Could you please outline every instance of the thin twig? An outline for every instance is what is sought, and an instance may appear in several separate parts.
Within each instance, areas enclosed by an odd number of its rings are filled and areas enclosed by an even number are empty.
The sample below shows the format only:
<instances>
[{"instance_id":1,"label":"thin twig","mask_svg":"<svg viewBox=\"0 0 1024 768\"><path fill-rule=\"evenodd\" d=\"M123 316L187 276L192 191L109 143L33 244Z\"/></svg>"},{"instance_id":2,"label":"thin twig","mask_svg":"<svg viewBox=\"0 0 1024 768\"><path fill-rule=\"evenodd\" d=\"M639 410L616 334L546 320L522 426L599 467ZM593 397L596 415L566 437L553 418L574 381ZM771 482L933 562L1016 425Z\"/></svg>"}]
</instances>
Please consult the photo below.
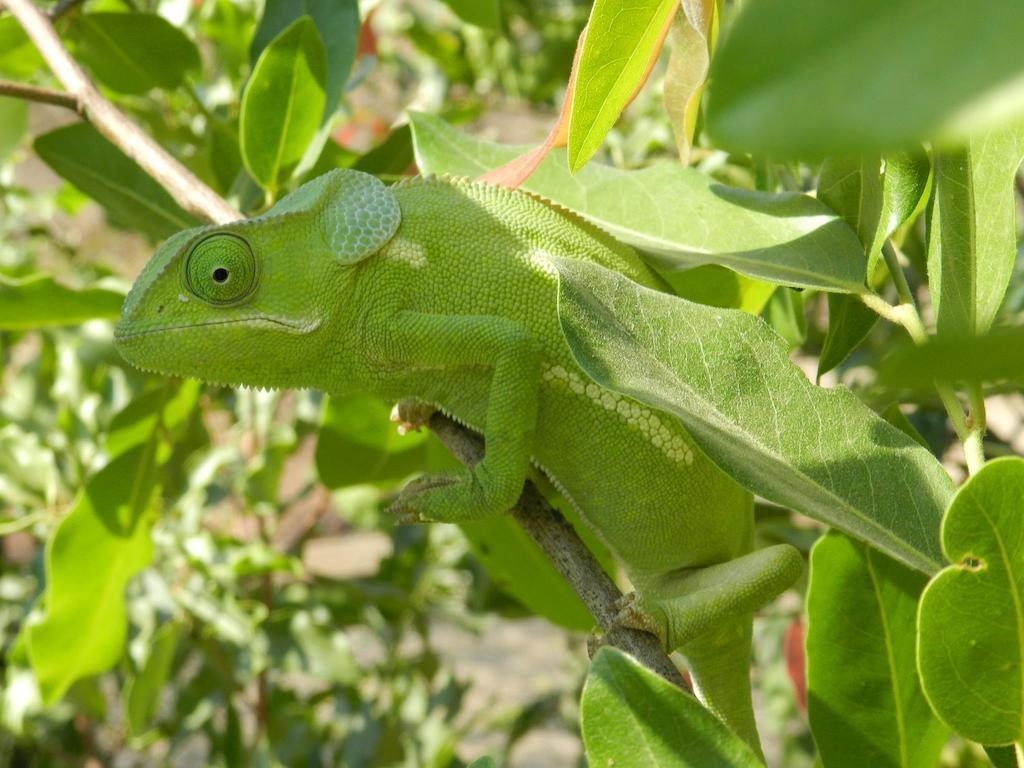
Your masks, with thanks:
<instances>
[{"instance_id":1,"label":"thin twig","mask_svg":"<svg viewBox=\"0 0 1024 768\"><path fill-rule=\"evenodd\" d=\"M182 165L103 96L64 47L48 18L29 0L2 0L35 45L57 79L64 85L68 96L76 100L85 116L97 130L143 168L151 176L166 189L180 206L198 216L216 223L224 223L241 218L241 214Z\"/></svg>"},{"instance_id":2,"label":"thin twig","mask_svg":"<svg viewBox=\"0 0 1024 768\"><path fill-rule=\"evenodd\" d=\"M614 625L616 614L615 603L622 595L600 564L561 514L550 505L529 481L511 514L541 549L574 590L605 632L604 641L632 655L645 666L684 690L690 690L678 669L669 658L653 634ZM484 447L481 438L438 412L429 420L429 427L447 448L465 465L471 467L483 459Z\"/></svg>"},{"instance_id":3,"label":"thin twig","mask_svg":"<svg viewBox=\"0 0 1024 768\"><path fill-rule=\"evenodd\" d=\"M7 96L35 102L44 103L62 107L75 112L80 116L84 117L84 108L78 99L65 92L0 79L0 96Z\"/></svg>"}]
</instances>

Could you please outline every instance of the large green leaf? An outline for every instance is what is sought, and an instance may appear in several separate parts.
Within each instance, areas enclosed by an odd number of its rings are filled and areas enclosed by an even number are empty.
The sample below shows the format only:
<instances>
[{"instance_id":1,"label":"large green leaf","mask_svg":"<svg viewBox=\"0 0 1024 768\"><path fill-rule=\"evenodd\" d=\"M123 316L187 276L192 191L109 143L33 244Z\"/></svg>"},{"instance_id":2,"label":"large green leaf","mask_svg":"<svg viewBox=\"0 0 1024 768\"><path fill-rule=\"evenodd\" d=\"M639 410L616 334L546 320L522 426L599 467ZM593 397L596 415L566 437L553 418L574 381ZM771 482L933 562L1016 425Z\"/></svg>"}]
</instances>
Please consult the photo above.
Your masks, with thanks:
<instances>
[{"instance_id":1,"label":"large green leaf","mask_svg":"<svg viewBox=\"0 0 1024 768\"><path fill-rule=\"evenodd\" d=\"M44 66L43 60L35 47L24 32L16 18L9 14L0 17L0 73L15 78L28 78L36 74L40 68Z\"/></svg>"},{"instance_id":2,"label":"large green leaf","mask_svg":"<svg viewBox=\"0 0 1024 768\"><path fill-rule=\"evenodd\" d=\"M10 278L0 275L0 330L18 330L78 324L93 319L114 319L118 317L124 298L123 293L105 288L96 287L75 289L60 284L53 277L46 275L37 275L25 278Z\"/></svg>"},{"instance_id":3,"label":"large green leaf","mask_svg":"<svg viewBox=\"0 0 1024 768\"><path fill-rule=\"evenodd\" d=\"M929 233L928 274L938 333L942 335L970 335L983 333L989 329L1006 292L1016 255L1015 195L1013 181L1024 150L1024 123L970 137L962 150L935 153L935 187Z\"/></svg>"},{"instance_id":4,"label":"large green leaf","mask_svg":"<svg viewBox=\"0 0 1024 768\"><path fill-rule=\"evenodd\" d=\"M268 0L253 37L250 53L251 64L255 65L260 55L270 42L288 26L303 15L308 15L313 20L324 45L326 70L324 111L322 119L327 120L337 108L350 76L356 52L360 28L359 8L356 0Z\"/></svg>"},{"instance_id":5,"label":"large green leaf","mask_svg":"<svg viewBox=\"0 0 1024 768\"><path fill-rule=\"evenodd\" d=\"M951 480L933 456L901 432L884 421L844 388L824 389L814 386L788 358L786 346L761 320L741 311L705 307L643 287L589 262L551 258L560 275L558 310L561 325L577 363L599 384L677 416L709 457L754 493L846 531L922 571L935 572L942 562L937 533L941 514L953 490Z\"/></svg>"},{"instance_id":6,"label":"large green leaf","mask_svg":"<svg viewBox=\"0 0 1024 768\"><path fill-rule=\"evenodd\" d=\"M53 704L78 679L107 670L122 656L127 630L124 590L129 580L152 560L150 532L158 494L156 453L158 441L154 438L118 456L87 482L67 517L60 523L47 546L46 567L45 617L28 627L28 649L44 701Z\"/></svg>"},{"instance_id":7,"label":"large green leaf","mask_svg":"<svg viewBox=\"0 0 1024 768\"><path fill-rule=\"evenodd\" d=\"M594 155L603 140L648 74L652 62L659 52L667 27L678 5L678 0L595 0L591 13L579 59L572 99L568 135L568 162L571 171L576 172Z\"/></svg>"},{"instance_id":8,"label":"large green leaf","mask_svg":"<svg viewBox=\"0 0 1024 768\"><path fill-rule=\"evenodd\" d=\"M727 148L776 155L834 155L900 147L932 136L958 122L959 128L990 119L995 115L1024 110L1024 59L1020 55L1019 31L1024 27L1024 5L1017 0L990 0L982 6L957 0L864 0L842 3L813 0L748 0L722 44L712 65L708 103L708 128L715 140Z\"/></svg>"},{"instance_id":9,"label":"large green leaf","mask_svg":"<svg viewBox=\"0 0 1024 768\"><path fill-rule=\"evenodd\" d=\"M500 23L500 0L444 0L445 4L461 19L466 22L487 29L498 30Z\"/></svg>"},{"instance_id":10,"label":"large green leaf","mask_svg":"<svg viewBox=\"0 0 1024 768\"><path fill-rule=\"evenodd\" d=\"M744 768L756 768L763 765L746 744L695 699L615 648L606 646L601 648L594 658L582 693L580 718L585 750L590 765L620 768Z\"/></svg>"},{"instance_id":11,"label":"large green leaf","mask_svg":"<svg viewBox=\"0 0 1024 768\"><path fill-rule=\"evenodd\" d=\"M240 116L240 144L244 162L251 175L266 189L274 192L296 167L317 133L325 105L326 69L324 46L313 20L308 16L301 16L270 42L260 55L243 95Z\"/></svg>"},{"instance_id":12,"label":"large green leaf","mask_svg":"<svg viewBox=\"0 0 1024 768\"><path fill-rule=\"evenodd\" d=\"M196 226L199 221L178 206L164 189L136 164L87 123L74 123L37 137L33 146L38 155L56 172L104 207L113 224L141 232L153 240L161 240L180 230Z\"/></svg>"},{"instance_id":13,"label":"large green leaf","mask_svg":"<svg viewBox=\"0 0 1024 768\"><path fill-rule=\"evenodd\" d=\"M986 744L1008 744L1024 740L1024 460L1014 457L989 462L958 491L942 524L942 547L950 565L932 579L921 598L918 620L918 666L924 690L937 715L964 738Z\"/></svg>"},{"instance_id":14,"label":"large green leaf","mask_svg":"<svg viewBox=\"0 0 1024 768\"><path fill-rule=\"evenodd\" d=\"M824 768L859 768L865 765L897 766L901 768L934 768L949 731L935 718L919 685L915 661L917 599L927 579L866 545L832 531L817 541L810 556L810 579L806 604L808 619L806 646L809 721Z\"/></svg>"},{"instance_id":15,"label":"large green leaf","mask_svg":"<svg viewBox=\"0 0 1024 768\"><path fill-rule=\"evenodd\" d=\"M99 81L116 91L128 94L142 94L156 87L171 89L178 87L183 81L187 72L199 68L200 62L197 46L179 29L157 14L137 12L126 13L110 12L98 12L73 15L67 32L74 44L76 56L89 67Z\"/></svg>"},{"instance_id":16,"label":"large green leaf","mask_svg":"<svg viewBox=\"0 0 1024 768\"><path fill-rule=\"evenodd\" d=\"M746 275L778 283L832 291L857 292L864 290L865 272L863 250L853 230L823 204L807 195L773 194L736 189L717 184L698 171L681 167L678 163L661 163L635 172L591 163L574 176L568 172L562 152L554 150L522 187L572 209L617 238L653 255L655 265L664 270L684 269L701 264L719 264ZM411 118L417 162L422 172L475 177L520 155L522 148L491 143L464 136L438 118L414 113Z\"/></svg>"}]
</instances>

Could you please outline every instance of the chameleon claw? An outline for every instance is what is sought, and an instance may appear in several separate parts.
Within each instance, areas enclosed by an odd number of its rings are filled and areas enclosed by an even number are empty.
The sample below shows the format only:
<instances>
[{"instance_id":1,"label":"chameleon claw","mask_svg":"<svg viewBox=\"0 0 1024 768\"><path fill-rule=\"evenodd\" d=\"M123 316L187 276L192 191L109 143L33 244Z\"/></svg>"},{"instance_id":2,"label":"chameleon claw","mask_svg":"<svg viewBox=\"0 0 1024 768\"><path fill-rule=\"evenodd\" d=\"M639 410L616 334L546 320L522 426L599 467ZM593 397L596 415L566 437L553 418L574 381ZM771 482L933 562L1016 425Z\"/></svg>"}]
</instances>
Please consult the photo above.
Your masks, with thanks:
<instances>
[{"instance_id":1,"label":"chameleon claw","mask_svg":"<svg viewBox=\"0 0 1024 768\"><path fill-rule=\"evenodd\" d=\"M394 516L397 524L404 525L437 522L435 518L424 514L423 507L428 506L425 502L429 499L429 491L453 485L460 481L457 477L442 475L424 475L410 481L399 493L397 497L387 508L387 513Z\"/></svg>"},{"instance_id":2,"label":"chameleon claw","mask_svg":"<svg viewBox=\"0 0 1024 768\"><path fill-rule=\"evenodd\" d=\"M427 423L436 410L434 407L416 399L402 399L391 408L389 416L390 422L398 424L397 431L402 437L412 431L420 431Z\"/></svg>"}]
</instances>

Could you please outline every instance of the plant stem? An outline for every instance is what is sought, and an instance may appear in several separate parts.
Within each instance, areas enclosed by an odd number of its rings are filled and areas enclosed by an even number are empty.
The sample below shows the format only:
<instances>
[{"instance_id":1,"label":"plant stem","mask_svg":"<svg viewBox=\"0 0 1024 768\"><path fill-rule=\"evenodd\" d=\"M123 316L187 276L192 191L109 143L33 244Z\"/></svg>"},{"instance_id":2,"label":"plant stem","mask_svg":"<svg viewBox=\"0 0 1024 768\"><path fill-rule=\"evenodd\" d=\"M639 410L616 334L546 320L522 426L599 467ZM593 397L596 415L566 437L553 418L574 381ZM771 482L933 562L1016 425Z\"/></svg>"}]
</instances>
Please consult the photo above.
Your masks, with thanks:
<instances>
[{"instance_id":1,"label":"plant stem","mask_svg":"<svg viewBox=\"0 0 1024 768\"><path fill-rule=\"evenodd\" d=\"M970 409L968 417L955 390L947 383L936 381L935 386L955 432L962 444L969 474L975 474L984 463L983 439L986 429L985 405L979 385L973 385L970 392ZM886 241L881 251L894 283L901 303L897 305L890 304L876 294L864 294L860 296L863 303L884 318L905 328L915 344L919 346L928 342L928 334L920 315L915 298L907 280L895 248L890 241Z\"/></svg>"},{"instance_id":2,"label":"plant stem","mask_svg":"<svg viewBox=\"0 0 1024 768\"><path fill-rule=\"evenodd\" d=\"M0 96L6 96L40 103L44 103L62 107L71 110L84 117L84 110L80 102L73 96L64 92L0 79Z\"/></svg>"}]
</instances>

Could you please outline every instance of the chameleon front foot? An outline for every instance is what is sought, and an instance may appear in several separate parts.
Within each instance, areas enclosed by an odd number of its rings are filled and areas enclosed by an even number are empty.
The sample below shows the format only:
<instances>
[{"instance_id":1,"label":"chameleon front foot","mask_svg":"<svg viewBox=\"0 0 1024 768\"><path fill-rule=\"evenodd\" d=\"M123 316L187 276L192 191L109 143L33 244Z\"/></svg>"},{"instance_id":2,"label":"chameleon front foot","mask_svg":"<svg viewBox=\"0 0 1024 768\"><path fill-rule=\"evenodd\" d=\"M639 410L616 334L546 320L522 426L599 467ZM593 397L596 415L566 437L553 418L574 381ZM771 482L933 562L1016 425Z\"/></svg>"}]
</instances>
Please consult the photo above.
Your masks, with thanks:
<instances>
[{"instance_id":1,"label":"chameleon front foot","mask_svg":"<svg viewBox=\"0 0 1024 768\"><path fill-rule=\"evenodd\" d=\"M608 641L609 634L619 628L633 629L647 632L657 637L662 646L666 647L666 623L660 609L655 605L650 605L637 592L629 592L619 597L612 606L616 613L607 629L599 635L596 630L587 637L587 654L591 659Z\"/></svg>"},{"instance_id":2,"label":"chameleon front foot","mask_svg":"<svg viewBox=\"0 0 1024 768\"><path fill-rule=\"evenodd\" d=\"M415 479L406 485L389 508L389 512L397 516L400 523L442 522L457 523L492 517L507 512L517 500L522 488L522 482L515 488L509 483L495 479L488 475L483 465L479 465L473 470L459 470L442 474L430 474Z\"/></svg>"},{"instance_id":3,"label":"chameleon front foot","mask_svg":"<svg viewBox=\"0 0 1024 768\"><path fill-rule=\"evenodd\" d=\"M418 431L427 425L432 415L436 412L436 408L422 401L406 397L394 405L390 413L390 421L397 424L399 434L404 435L412 431Z\"/></svg>"}]
</instances>

